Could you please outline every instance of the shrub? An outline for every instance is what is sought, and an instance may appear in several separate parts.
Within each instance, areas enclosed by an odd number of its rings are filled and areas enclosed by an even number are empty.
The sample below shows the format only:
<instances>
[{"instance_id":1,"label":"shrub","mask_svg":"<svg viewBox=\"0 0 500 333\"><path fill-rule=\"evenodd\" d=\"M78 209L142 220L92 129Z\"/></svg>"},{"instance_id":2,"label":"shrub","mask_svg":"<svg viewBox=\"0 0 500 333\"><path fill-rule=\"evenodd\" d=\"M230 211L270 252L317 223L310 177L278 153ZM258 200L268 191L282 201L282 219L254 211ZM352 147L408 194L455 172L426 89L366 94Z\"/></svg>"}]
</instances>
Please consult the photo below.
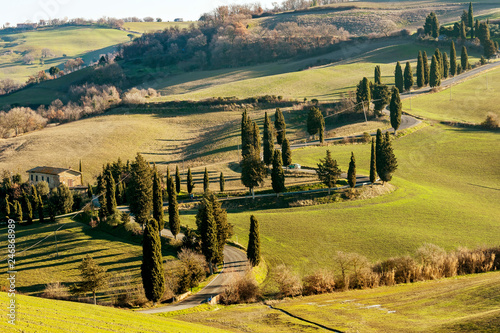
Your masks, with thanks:
<instances>
[{"instance_id":1,"label":"shrub","mask_svg":"<svg viewBox=\"0 0 500 333\"><path fill-rule=\"evenodd\" d=\"M366 143L370 143L371 141L371 136L368 132L364 132L363 135L363 141Z\"/></svg>"},{"instance_id":2,"label":"shrub","mask_svg":"<svg viewBox=\"0 0 500 333\"><path fill-rule=\"evenodd\" d=\"M333 273L325 270L320 270L307 276L303 279L303 291L304 295L310 295L317 294L330 293L334 291L335 287L335 282Z\"/></svg>"},{"instance_id":3,"label":"shrub","mask_svg":"<svg viewBox=\"0 0 500 333\"><path fill-rule=\"evenodd\" d=\"M493 249L489 249L481 248L473 250L470 250L466 248L459 248L456 254L458 261L458 274L469 274L486 272L491 270L494 268L496 253Z\"/></svg>"},{"instance_id":4,"label":"shrub","mask_svg":"<svg viewBox=\"0 0 500 333\"><path fill-rule=\"evenodd\" d=\"M62 300L69 300L71 297L68 287L67 287L59 282L55 282L53 283L47 284L41 296L44 298Z\"/></svg>"},{"instance_id":5,"label":"shrub","mask_svg":"<svg viewBox=\"0 0 500 333\"><path fill-rule=\"evenodd\" d=\"M291 269L284 265L280 265L276 267L273 273L273 281L277 284L279 291L279 295L282 297L291 297L301 295L302 291L302 284L298 275L290 270Z\"/></svg>"},{"instance_id":6,"label":"shrub","mask_svg":"<svg viewBox=\"0 0 500 333\"><path fill-rule=\"evenodd\" d=\"M258 284L249 271L243 276L241 276L235 279L229 286L225 288L224 292L220 296L220 303L228 305L230 304L247 303L255 302L260 296L260 290Z\"/></svg>"},{"instance_id":7,"label":"shrub","mask_svg":"<svg viewBox=\"0 0 500 333\"><path fill-rule=\"evenodd\" d=\"M500 123L497 114L489 112L484 122L482 123L481 124L482 127L486 129L497 129L500 127Z\"/></svg>"}]
</instances>

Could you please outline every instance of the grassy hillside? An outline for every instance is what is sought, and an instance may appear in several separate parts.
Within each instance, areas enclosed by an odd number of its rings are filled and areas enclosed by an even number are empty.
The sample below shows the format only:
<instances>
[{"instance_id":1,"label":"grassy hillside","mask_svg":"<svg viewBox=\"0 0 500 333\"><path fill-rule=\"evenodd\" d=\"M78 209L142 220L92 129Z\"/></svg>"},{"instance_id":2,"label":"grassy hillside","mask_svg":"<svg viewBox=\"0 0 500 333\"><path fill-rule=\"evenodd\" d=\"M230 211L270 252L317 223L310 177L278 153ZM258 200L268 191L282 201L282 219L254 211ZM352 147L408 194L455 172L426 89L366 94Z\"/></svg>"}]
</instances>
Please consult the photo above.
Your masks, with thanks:
<instances>
[{"instance_id":1,"label":"grassy hillside","mask_svg":"<svg viewBox=\"0 0 500 333\"><path fill-rule=\"evenodd\" d=\"M500 299L500 272L453 278L365 290L361 290L290 299L274 304L274 306L306 319L347 333L356 332L498 332L500 313L498 306ZM213 307L209 310L219 310L174 316L174 318L194 323L199 323L217 327L225 327L229 321L236 332L316 332L319 328L302 322L291 322L295 320L264 305L242 305L221 308Z\"/></svg>"},{"instance_id":2,"label":"grassy hillside","mask_svg":"<svg viewBox=\"0 0 500 333\"><path fill-rule=\"evenodd\" d=\"M16 228L16 269L18 273L16 283L17 290L28 295L40 295L47 284L55 282L63 283L67 286L80 281L80 272L78 267L84 257L89 254L110 273L110 284L104 289L98 293L98 302L110 302L120 291L120 283L128 282L131 288L141 285L140 274L140 267L142 260L142 246L111 235L98 229L94 229L84 224L67 220L62 220L57 224L51 224L24 226ZM164 257L172 256L174 252L170 247L164 247L163 252ZM2 232L0 239L3 247L7 245L7 233ZM54 233L62 224L64 226L56 233L57 239L57 248ZM1 278L6 281L6 273L2 271ZM21 253L29 248L25 253Z\"/></svg>"},{"instance_id":3,"label":"grassy hillside","mask_svg":"<svg viewBox=\"0 0 500 333\"><path fill-rule=\"evenodd\" d=\"M452 87L451 91L452 99L450 102L450 90L449 88L440 92L421 96L412 99L412 111L409 110L409 99L404 100L403 107L410 112L423 117L444 121L470 122L479 123L485 120L487 114L491 112L499 114L498 109L498 97L500 82L500 69L495 69Z\"/></svg>"},{"instance_id":4,"label":"grassy hillside","mask_svg":"<svg viewBox=\"0 0 500 333\"><path fill-rule=\"evenodd\" d=\"M167 29L171 27L178 27L181 29L185 28L189 28L191 24L196 22L187 21L185 22L128 22L124 23L123 28L132 32L147 33Z\"/></svg>"},{"instance_id":5,"label":"grassy hillside","mask_svg":"<svg viewBox=\"0 0 500 333\"><path fill-rule=\"evenodd\" d=\"M16 295L17 307L17 321L15 326L8 324L6 319L0 322L0 330L7 332L43 332L64 333L68 332L89 333L109 331L118 332L132 332L136 333L151 332L203 333L208 332L227 332L226 330L164 318L118 309L87 304L50 300L21 295ZM7 293L1 292L0 297L2 304L8 304L9 300ZM7 308L3 306L0 312L3 318L7 318Z\"/></svg>"},{"instance_id":6,"label":"grassy hillside","mask_svg":"<svg viewBox=\"0 0 500 333\"><path fill-rule=\"evenodd\" d=\"M127 32L114 29L105 29L94 27L65 27L54 29L43 29L15 34L4 35L0 35L0 79L6 78L10 78L21 82L25 82L29 76L34 74L41 70L46 70L53 66L57 66L73 58L82 57L86 63L98 60L99 54L104 54L112 50L108 47L128 41ZM31 65L24 65L22 60L25 54L32 54L35 59ZM52 55L44 59L44 65L40 64L41 53L44 48L49 49ZM87 52L92 54L86 56Z\"/></svg>"}]
</instances>

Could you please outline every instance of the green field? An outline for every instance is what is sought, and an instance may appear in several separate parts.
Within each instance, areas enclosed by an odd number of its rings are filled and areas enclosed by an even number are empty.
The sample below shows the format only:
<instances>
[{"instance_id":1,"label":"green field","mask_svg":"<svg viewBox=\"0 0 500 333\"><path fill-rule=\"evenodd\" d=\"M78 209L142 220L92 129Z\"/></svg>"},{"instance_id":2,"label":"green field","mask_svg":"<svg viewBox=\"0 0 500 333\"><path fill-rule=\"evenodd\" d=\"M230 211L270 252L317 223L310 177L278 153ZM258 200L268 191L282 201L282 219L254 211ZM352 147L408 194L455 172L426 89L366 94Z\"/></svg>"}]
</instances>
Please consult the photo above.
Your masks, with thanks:
<instances>
[{"instance_id":1,"label":"green field","mask_svg":"<svg viewBox=\"0 0 500 333\"><path fill-rule=\"evenodd\" d=\"M283 309L294 315L346 333L359 332L498 332L500 313L498 306L500 299L500 272L494 272L453 278L365 290L360 290L289 299L273 304L276 308ZM236 332L315 332L319 330L317 326L298 321L264 305L258 304L224 307L212 307L203 312L173 316L174 318L194 323L209 325L215 327L225 327L229 322Z\"/></svg>"},{"instance_id":2,"label":"green field","mask_svg":"<svg viewBox=\"0 0 500 333\"><path fill-rule=\"evenodd\" d=\"M142 245L130 242L84 224L65 219L56 224L34 224L30 226L17 226L16 231L16 270L18 271L16 283L17 290L28 295L40 295L47 284L55 282L63 283L67 286L80 281L80 272L77 268L87 254L91 255L97 263L106 269L110 274L110 284L104 289L98 292L97 297L98 302L105 302L109 304L120 291L120 282L128 282L132 286L141 286L140 267L142 260ZM175 253L171 247L164 247L163 252L164 258L172 257ZM3 232L0 239L3 247L7 245L7 233ZM1 277L2 281L6 281L7 274L2 272ZM62 224L63 226L59 231L55 232ZM55 240L57 236L57 247Z\"/></svg>"},{"instance_id":3,"label":"green field","mask_svg":"<svg viewBox=\"0 0 500 333\"><path fill-rule=\"evenodd\" d=\"M451 95L452 99L450 102L450 88L436 93L423 95L416 98L412 98L412 110L409 109L409 99L403 100L403 105L404 109L413 114L432 119L443 121L467 122L480 123L485 120L487 114L491 112L499 114L498 107L498 98L500 82L500 69L495 69L457 85L453 85L451 89Z\"/></svg>"},{"instance_id":4,"label":"green field","mask_svg":"<svg viewBox=\"0 0 500 333\"><path fill-rule=\"evenodd\" d=\"M178 27L181 29L185 28L189 28L193 23L196 24L195 22L188 21L186 22L128 22L124 23L123 28L132 32L147 33L152 32L159 31L173 27Z\"/></svg>"},{"instance_id":5,"label":"green field","mask_svg":"<svg viewBox=\"0 0 500 333\"><path fill-rule=\"evenodd\" d=\"M153 332L203 333L208 332L228 332L227 330L219 329L201 325L183 322L175 319L169 319L112 308L79 303L51 300L21 295L16 295L16 311L17 319L15 327L7 322L7 306L2 306L0 313L3 319L0 323L0 330L6 332L46 332L61 333L74 332L89 333L109 331L116 332L132 332L136 333ZM0 291L0 300L4 305L9 303L8 294Z\"/></svg>"},{"instance_id":6,"label":"green field","mask_svg":"<svg viewBox=\"0 0 500 333\"><path fill-rule=\"evenodd\" d=\"M81 56L87 65L91 61L98 61L99 55L109 52L113 50L112 46L128 41L127 32L114 29L106 29L94 27L65 27L54 29L44 29L16 34L4 35L0 35L0 79L6 78L10 78L21 82L25 82L29 76L34 74L41 70L47 70L51 67L60 65L71 59ZM25 54L32 54L34 58L33 64L29 65L24 65L22 59ZM41 51L47 47L52 55L44 59L44 64L40 65Z\"/></svg>"}]
</instances>

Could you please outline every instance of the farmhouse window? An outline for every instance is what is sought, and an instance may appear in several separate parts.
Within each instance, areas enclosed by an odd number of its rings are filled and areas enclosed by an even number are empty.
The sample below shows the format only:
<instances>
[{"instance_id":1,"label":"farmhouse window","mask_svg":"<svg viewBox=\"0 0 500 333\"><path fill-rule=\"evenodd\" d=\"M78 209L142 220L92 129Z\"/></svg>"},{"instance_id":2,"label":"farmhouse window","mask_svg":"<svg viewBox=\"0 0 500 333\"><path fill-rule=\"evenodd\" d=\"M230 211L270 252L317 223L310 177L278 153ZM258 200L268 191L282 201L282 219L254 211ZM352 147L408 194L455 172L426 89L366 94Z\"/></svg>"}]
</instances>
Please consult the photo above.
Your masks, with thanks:
<instances>
[{"instance_id":1,"label":"farmhouse window","mask_svg":"<svg viewBox=\"0 0 500 333\"><path fill-rule=\"evenodd\" d=\"M36 181L38 181L38 175L36 175Z\"/></svg>"},{"instance_id":2,"label":"farmhouse window","mask_svg":"<svg viewBox=\"0 0 500 333\"><path fill-rule=\"evenodd\" d=\"M34 178L32 174L31 176L31 180L32 182Z\"/></svg>"}]
</instances>

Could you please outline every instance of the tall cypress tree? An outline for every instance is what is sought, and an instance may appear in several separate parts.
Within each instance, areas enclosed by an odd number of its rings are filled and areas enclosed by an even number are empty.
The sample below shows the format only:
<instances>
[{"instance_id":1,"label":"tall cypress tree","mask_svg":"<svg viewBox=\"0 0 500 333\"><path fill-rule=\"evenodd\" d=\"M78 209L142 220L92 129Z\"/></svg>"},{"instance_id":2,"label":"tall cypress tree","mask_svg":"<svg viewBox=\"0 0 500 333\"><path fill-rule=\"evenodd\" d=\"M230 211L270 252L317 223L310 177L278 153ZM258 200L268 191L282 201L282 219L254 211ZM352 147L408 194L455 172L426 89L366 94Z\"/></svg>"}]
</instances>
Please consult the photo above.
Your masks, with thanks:
<instances>
[{"instance_id":1,"label":"tall cypress tree","mask_svg":"<svg viewBox=\"0 0 500 333\"><path fill-rule=\"evenodd\" d=\"M24 201L24 205L25 211L26 212L25 216L27 220L27 224L32 224L33 222L33 211L29 196L25 193L24 193L23 197Z\"/></svg>"},{"instance_id":2,"label":"tall cypress tree","mask_svg":"<svg viewBox=\"0 0 500 333\"><path fill-rule=\"evenodd\" d=\"M253 145L253 133L252 122L249 117L246 110L242 113L241 131L242 153L242 157L244 157L249 151L251 145Z\"/></svg>"},{"instance_id":3,"label":"tall cypress tree","mask_svg":"<svg viewBox=\"0 0 500 333\"><path fill-rule=\"evenodd\" d=\"M374 75L374 80L375 84L381 84L381 69L379 65L378 64L375 68Z\"/></svg>"},{"instance_id":4,"label":"tall cypress tree","mask_svg":"<svg viewBox=\"0 0 500 333\"><path fill-rule=\"evenodd\" d=\"M445 51L443 54L443 77L446 78L448 77L449 73L450 65L447 54Z\"/></svg>"},{"instance_id":5,"label":"tall cypress tree","mask_svg":"<svg viewBox=\"0 0 500 333\"><path fill-rule=\"evenodd\" d=\"M210 203L212 206L213 214L216 225L217 231L217 254L214 259L214 263L222 264L224 261L224 248L227 241L232 234L232 228L234 227L227 222L227 211L222 208L221 204L215 194L211 192L207 192Z\"/></svg>"},{"instance_id":6,"label":"tall cypress tree","mask_svg":"<svg viewBox=\"0 0 500 333\"><path fill-rule=\"evenodd\" d=\"M170 229L175 239L177 235L180 231L180 221L178 208L177 195L173 180L172 180L168 186L167 190L169 198L168 204L169 224Z\"/></svg>"},{"instance_id":7,"label":"tall cypress tree","mask_svg":"<svg viewBox=\"0 0 500 333\"><path fill-rule=\"evenodd\" d=\"M365 108L369 109L369 107L371 99L371 94L370 83L369 81L365 76L359 83L357 87L356 94L356 101L358 105L357 108L358 110L362 110ZM318 111L321 116L322 117L321 113L318 108ZM319 129L319 122L317 128Z\"/></svg>"},{"instance_id":8,"label":"tall cypress tree","mask_svg":"<svg viewBox=\"0 0 500 333\"><path fill-rule=\"evenodd\" d=\"M40 224L45 222L44 215L44 206L42 197L39 193L38 196L38 216Z\"/></svg>"},{"instance_id":9,"label":"tall cypress tree","mask_svg":"<svg viewBox=\"0 0 500 333\"><path fill-rule=\"evenodd\" d=\"M395 87L399 89L398 90L402 92L404 89L404 81L402 68L399 61L398 61L396 65L395 74Z\"/></svg>"},{"instance_id":10,"label":"tall cypress tree","mask_svg":"<svg viewBox=\"0 0 500 333\"><path fill-rule=\"evenodd\" d=\"M312 107L308 113L307 124L307 131L309 135L315 135L319 133L322 127L323 127L324 130L324 118L320 110L316 107Z\"/></svg>"},{"instance_id":11,"label":"tall cypress tree","mask_svg":"<svg viewBox=\"0 0 500 333\"><path fill-rule=\"evenodd\" d=\"M436 48L435 50L435 54L438 66L439 74L440 72L440 77L444 76L443 75L443 67L444 69L443 63L443 59L442 54L439 49L440 48Z\"/></svg>"},{"instance_id":12,"label":"tall cypress tree","mask_svg":"<svg viewBox=\"0 0 500 333\"><path fill-rule=\"evenodd\" d=\"M176 188L176 192L179 193L180 193L181 189L181 179L180 175L179 168L177 165L176 168L175 180Z\"/></svg>"},{"instance_id":13,"label":"tall cypress tree","mask_svg":"<svg viewBox=\"0 0 500 333\"><path fill-rule=\"evenodd\" d=\"M22 222L23 220L23 212L22 207L19 201L17 200L15 200L13 201L14 215L13 219L17 222Z\"/></svg>"},{"instance_id":14,"label":"tall cypress tree","mask_svg":"<svg viewBox=\"0 0 500 333\"><path fill-rule=\"evenodd\" d=\"M267 173L267 170L264 164L256 153L252 145L249 154L244 157L241 163L242 172L241 173L241 180L244 185L249 188L253 197L254 195L254 187L255 187L262 183Z\"/></svg>"},{"instance_id":15,"label":"tall cypress tree","mask_svg":"<svg viewBox=\"0 0 500 333\"><path fill-rule=\"evenodd\" d=\"M463 71L470 69L470 66L468 58L467 50L465 46L462 47L461 58L461 66Z\"/></svg>"},{"instance_id":16,"label":"tall cypress tree","mask_svg":"<svg viewBox=\"0 0 500 333\"><path fill-rule=\"evenodd\" d=\"M426 51L423 51L423 59L424 77L424 84L427 85L429 84L429 67L428 60L427 56Z\"/></svg>"},{"instance_id":17,"label":"tall cypress tree","mask_svg":"<svg viewBox=\"0 0 500 333\"><path fill-rule=\"evenodd\" d=\"M424 68L423 60L421 51L420 50L418 54L417 67L417 85L419 89L425 85Z\"/></svg>"},{"instance_id":18,"label":"tall cypress tree","mask_svg":"<svg viewBox=\"0 0 500 333\"><path fill-rule=\"evenodd\" d=\"M209 184L210 182L208 173L207 168L205 168L203 182L203 186L204 192L208 191L209 189Z\"/></svg>"},{"instance_id":19,"label":"tall cypress tree","mask_svg":"<svg viewBox=\"0 0 500 333\"><path fill-rule=\"evenodd\" d=\"M260 133L259 128L256 122L253 122L252 133L253 142L253 146L254 148L256 153L259 157L260 159L261 153L261 146Z\"/></svg>"},{"instance_id":20,"label":"tall cypress tree","mask_svg":"<svg viewBox=\"0 0 500 333\"><path fill-rule=\"evenodd\" d=\"M286 191L285 190L285 178L282 161L281 153L277 150L274 153L273 164L273 168L271 174L272 183L272 187L278 198L279 193Z\"/></svg>"},{"instance_id":21,"label":"tall cypress tree","mask_svg":"<svg viewBox=\"0 0 500 333\"><path fill-rule=\"evenodd\" d=\"M223 173L223 172L220 173L219 184L221 194L223 191L224 193L225 187L225 179Z\"/></svg>"},{"instance_id":22,"label":"tall cypress tree","mask_svg":"<svg viewBox=\"0 0 500 333\"><path fill-rule=\"evenodd\" d=\"M462 21L461 20L459 27L459 35L462 42L463 43L465 42L466 38L466 23L465 23Z\"/></svg>"},{"instance_id":23,"label":"tall cypress tree","mask_svg":"<svg viewBox=\"0 0 500 333\"><path fill-rule=\"evenodd\" d=\"M370 169L370 175L369 177L372 184L372 185L375 183L376 179L376 165L375 146L375 141L373 137L372 139L371 150Z\"/></svg>"},{"instance_id":24,"label":"tall cypress tree","mask_svg":"<svg viewBox=\"0 0 500 333\"><path fill-rule=\"evenodd\" d=\"M117 204L115 191L116 189L116 185L114 179L112 175L111 170L108 169L104 175L106 191L106 209L107 213L106 216L109 216L113 214L116 210Z\"/></svg>"},{"instance_id":25,"label":"tall cypress tree","mask_svg":"<svg viewBox=\"0 0 500 333\"><path fill-rule=\"evenodd\" d=\"M187 179L187 189L189 194L192 194L192 192L195 186L192 175L191 170L192 169L188 168Z\"/></svg>"},{"instance_id":26,"label":"tall cypress tree","mask_svg":"<svg viewBox=\"0 0 500 333\"><path fill-rule=\"evenodd\" d=\"M163 201L163 193L162 189L161 178L159 175L158 171L155 166L153 170L153 219L157 221L160 233L164 228L164 222ZM170 192L169 197L170 199Z\"/></svg>"},{"instance_id":27,"label":"tall cypress tree","mask_svg":"<svg viewBox=\"0 0 500 333\"><path fill-rule=\"evenodd\" d=\"M216 222L214 217L213 208L211 203L207 195L209 193L205 193L200 203L200 206L196 217L196 221L201 237L201 244L202 252L206 259L209 265L210 270L210 274L213 274L213 263L216 258L218 254L218 250L217 227Z\"/></svg>"},{"instance_id":28,"label":"tall cypress tree","mask_svg":"<svg viewBox=\"0 0 500 333\"><path fill-rule=\"evenodd\" d=\"M5 197L4 202L4 212L7 219L10 217L10 209L11 205L9 201L9 197L8 193Z\"/></svg>"},{"instance_id":29,"label":"tall cypress tree","mask_svg":"<svg viewBox=\"0 0 500 333\"><path fill-rule=\"evenodd\" d=\"M272 162L274 153L274 142L273 129L272 129L270 120L266 111L265 113L264 129L263 140L264 147L263 149L263 153L264 163L269 166Z\"/></svg>"},{"instance_id":30,"label":"tall cypress tree","mask_svg":"<svg viewBox=\"0 0 500 333\"><path fill-rule=\"evenodd\" d=\"M473 39L475 38L474 29L474 20L473 9L472 2L470 2L468 14L468 25L470 28L471 34L471 38Z\"/></svg>"},{"instance_id":31,"label":"tall cypress tree","mask_svg":"<svg viewBox=\"0 0 500 333\"><path fill-rule=\"evenodd\" d=\"M399 127L401 123L402 108L402 104L400 99L400 95L398 89L394 86L392 93L392 95L390 105L390 115L391 125L394 129L394 133L396 136L396 132Z\"/></svg>"},{"instance_id":32,"label":"tall cypress tree","mask_svg":"<svg viewBox=\"0 0 500 333\"><path fill-rule=\"evenodd\" d=\"M377 130L376 139L375 153L376 163L376 171L379 176L381 172L383 167L383 154L382 154L384 138L382 133L380 129Z\"/></svg>"},{"instance_id":33,"label":"tall cypress tree","mask_svg":"<svg viewBox=\"0 0 500 333\"><path fill-rule=\"evenodd\" d=\"M288 138L285 137L282 147L282 156L283 164L288 167L288 166L292 164L292 156L290 144Z\"/></svg>"},{"instance_id":34,"label":"tall cypress tree","mask_svg":"<svg viewBox=\"0 0 500 333\"><path fill-rule=\"evenodd\" d=\"M152 183L151 170L148 164L142 156L142 155L138 153L135 160L131 166L131 173L129 185L127 186L128 191L129 205L131 213L135 216L136 221L140 224L144 226L149 219L150 213L152 209Z\"/></svg>"},{"instance_id":35,"label":"tall cypress tree","mask_svg":"<svg viewBox=\"0 0 500 333\"><path fill-rule=\"evenodd\" d=\"M274 126L277 133L277 143L281 145L283 144L283 140L285 139L286 135L286 125L284 117L282 111L278 108L277 108L275 113L275 117Z\"/></svg>"},{"instance_id":36,"label":"tall cypress tree","mask_svg":"<svg viewBox=\"0 0 500 333\"><path fill-rule=\"evenodd\" d=\"M259 224L257 220L253 214L250 218L250 223L249 240L247 250L247 257L250 263L253 267L257 266L260 262L261 258L260 251L260 239Z\"/></svg>"},{"instance_id":37,"label":"tall cypress tree","mask_svg":"<svg viewBox=\"0 0 500 333\"><path fill-rule=\"evenodd\" d=\"M455 45L453 41L452 40L450 51L450 74L451 76L455 76L457 73L457 62Z\"/></svg>"},{"instance_id":38,"label":"tall cypress tree","mask_svg":"<svg viewBox=\"0 0 500 333\"><path fill-rule=\"evenodd\" d=\"M397 168L397 161L392 148L390 137L387 131L385 137L383 140L381 152L382 156L381 160L383 161L382 166L381 172L379 174L380 179L384 182L388 182L392 179L392 175Z\"/></svg>"},{"instance_id":39,"label":"tall cypress tree","mask_svg":"<svg viewBox=\"0 0 500 333\"><path fill-rule=\"evenodd\" d=\"M355 158L353 152L351 152L351 159L349 165L347 176L348 183L351 188L354 188L356 184L356 169Z\"/></svg>"},{"instance_id":40,"label":"tall cypress tree","mask_svg":"<svg viewBox=\"0 0 500 333\"><path fill-rule=\"evenodd\" d=\"M433 55L431 63L430 76L430 87L435 87L440 86L441 82L441 77L439 69L439 65L438 60L437 60L435 55Z\"/></svg>"},{"instance_id":41,"label":"tall cypress tree","mask_svg":"<svg viewBox=\"0 0 500 333\"><path fill-rule=\"evenodd\" d=\"M411 86L412 87L414 82L413 77L413 73L411 67L410 62L407 62L405 67L404 76L404 89L407 91L411 90Z\"/></svg>"},{"instance_id":42,"label":"tall cypress tree","mask_svg":"<svg viewBox=\"0 0 500 333\"><path fill-rule=\"evenodd\" d=\"M143 257L141 267L141 275L146 298L156 304L161 298L165 290L165 284L164 271L162 263L161 243L159 233L158 223L152 218L146 225L143 238Z\"/></svg>"}]
</instances>

